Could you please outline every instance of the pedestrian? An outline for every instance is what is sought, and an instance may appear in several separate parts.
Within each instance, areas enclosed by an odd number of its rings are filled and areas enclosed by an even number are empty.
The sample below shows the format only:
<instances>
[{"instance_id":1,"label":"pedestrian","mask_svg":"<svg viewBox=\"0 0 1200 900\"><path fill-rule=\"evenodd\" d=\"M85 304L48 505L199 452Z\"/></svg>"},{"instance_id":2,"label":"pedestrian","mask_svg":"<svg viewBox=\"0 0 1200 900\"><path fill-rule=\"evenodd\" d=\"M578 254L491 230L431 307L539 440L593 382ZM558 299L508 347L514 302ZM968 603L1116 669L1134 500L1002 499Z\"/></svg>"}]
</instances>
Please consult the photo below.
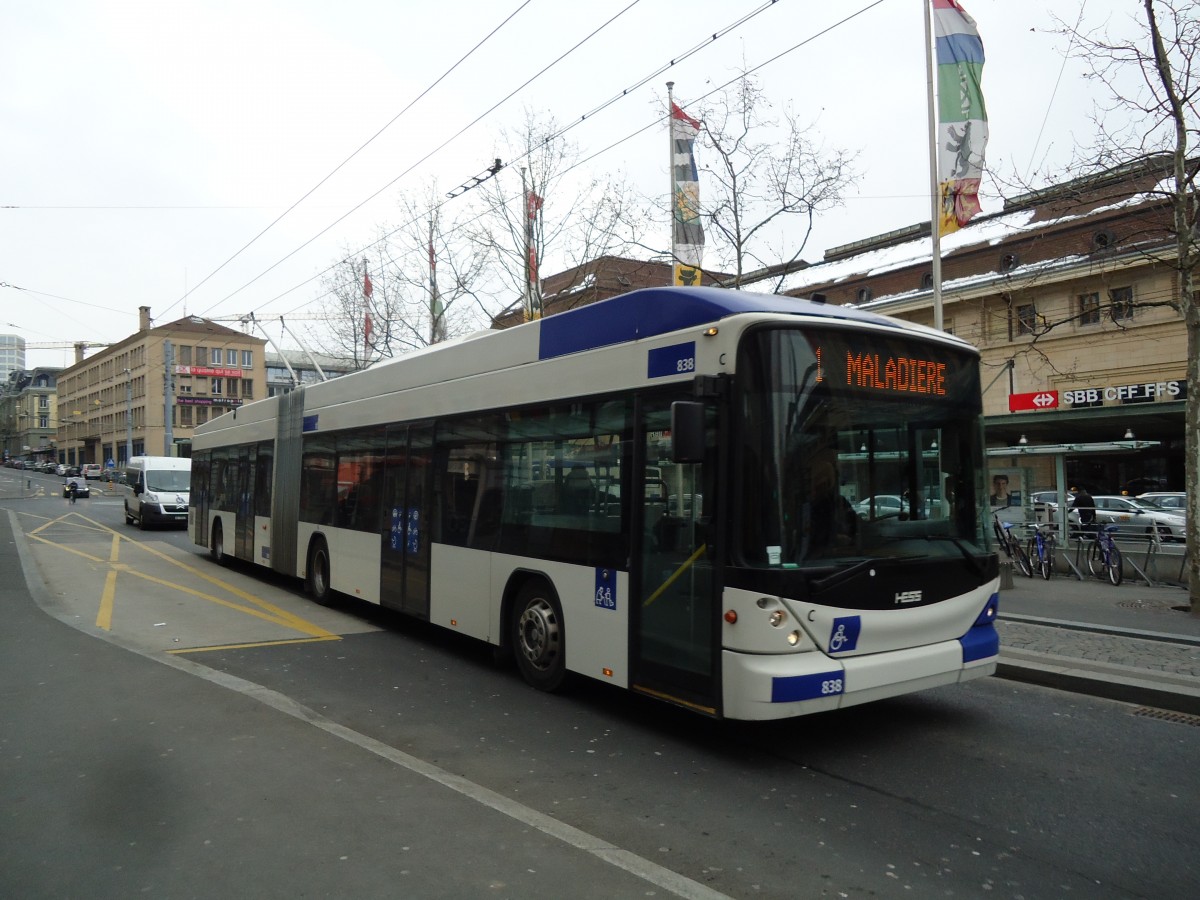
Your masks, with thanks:
<instances>
[{"instance_id":1,"label":"pedestrian","mask_svg":"<svg viewBox=\"0 0 1200 900\"><path fill-rule=\"evenodd\" d=\"M1095 530L1094 525L1096 518L1095 501L1085 488L1070 487L1070 491L1072 495L1071 509L1077 511L1082 530L1086 532L1091 532Z\"/></svg>"}]
</instances>

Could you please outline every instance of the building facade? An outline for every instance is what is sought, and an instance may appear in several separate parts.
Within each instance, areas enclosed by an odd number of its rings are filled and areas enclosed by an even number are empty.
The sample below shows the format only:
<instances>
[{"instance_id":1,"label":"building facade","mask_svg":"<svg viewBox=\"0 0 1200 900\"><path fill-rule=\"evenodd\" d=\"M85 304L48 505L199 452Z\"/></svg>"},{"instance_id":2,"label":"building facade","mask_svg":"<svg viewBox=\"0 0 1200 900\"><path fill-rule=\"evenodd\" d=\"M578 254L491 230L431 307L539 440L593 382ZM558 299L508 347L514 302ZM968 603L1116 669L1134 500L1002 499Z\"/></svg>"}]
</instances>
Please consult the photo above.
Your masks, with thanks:
<instances>
[{"instance_id":1,"label":"building facade","mask_svg":"<svg viewBox=\"0 0 1200 900\"><path fill-rule=\"evenodd\" d=\"M40 367L32 370L16 370L10 373L0 386L0 445L4 459L18 459L28 462L39 462L56 458L56 429L57 411L56 378L59 368Z\"/></svg>"},{"instance_id":2,"label":"building facade","mask_svg":"<svg viewBox=\"0 0 1200 900\"><path fill-rule=\"evenodd\" d=\"M199 317L186 317L162 326L152 327L149 307L141 307L139 332L62 371L57 378L57 460L69 464L121 465L130 455L189 455L193 428L246 402L266 396L265 341Z\"/></svg>"},{"instance_id":3,"label":"building facade","mask_svg":"<svg viewBox=\"0 0 1200 900\"><path fill-rule=\"evenodd\" d=\"M10 374L25 369L25 339L16 335L0 335L0 383L7 382Z\"/></svg>"}]
</instances>

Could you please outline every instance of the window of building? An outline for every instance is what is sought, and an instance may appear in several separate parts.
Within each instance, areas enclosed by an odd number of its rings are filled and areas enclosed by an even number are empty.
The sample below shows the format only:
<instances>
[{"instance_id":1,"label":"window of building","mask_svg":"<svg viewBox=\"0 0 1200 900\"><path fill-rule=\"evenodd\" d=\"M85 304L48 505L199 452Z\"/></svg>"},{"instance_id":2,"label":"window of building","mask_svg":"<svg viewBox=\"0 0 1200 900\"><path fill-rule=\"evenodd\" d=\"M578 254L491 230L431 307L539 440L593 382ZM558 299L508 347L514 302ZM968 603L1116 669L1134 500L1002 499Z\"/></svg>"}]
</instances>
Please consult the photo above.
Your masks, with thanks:
<instances>
[{"instance_id":1,"label":"window of building","mask_svg":"<svg viewBox=\"0 0 1200 900\"><path fill-rule=\"evenodd\" d=\"M214 366L220 366L222 363L222 354L220 348L211 348L211 364Z\"/></svg>"},{"instance_id":2,"label":"window of building","mask_svg":"<svg viewBox=\"0 0 1200 900\"><path fill-rule=\"evenodd\" d=\"M238 397L238 380L231 378L226 381L226 394L230 397Z\"/></svg>"},{"instance_id":3,"label":"window of building","mask_svg":"<svg viewBox=\"0 0 1200 900\"><path fill-rule=\"evenodd\" d=\"M253 379L242 379L241 385L242 387L242 397L248 400L253 398Z\"/></svg>"},{"instance_id":4,"label":"window of building","mask_svg":"<svg viewBox=\"0 0 1200 900\"><path fill-rule=\"evenodd\" d=\"M234 349L227 349L226 354L226 366L235 367L238 365L238 350Z\"/></svg>"},{"instance_id":5,"label":"window of building","mask_svg":"<svg viewBox=\"0 0 1200 900\"><path fill-rule=\"evenodd\" d=\"M249 350L241 350L242 368L253 368L253 352Z\"/></svg>"},{"instance_id":6,"label":"window of building","mask_svg":"<svg viewBox=\"0 0 1200 900\"><path fill-rule=\"evenodd\" d=\"M192 385L189 378L186 382L181 381L177 387L178 393L183 394L188 394L192 393Z\"/></svg>"},{"instance_id":7,"label":"window of building","mask_svg":"<svg viewBox=\"0 0 1200 900\"><path fill-rule=\"evenodd\" d=\"M196 365L204 365L208 357L207 354L207 348L203 346L196 346L195 351L195 355Z\"/></svg>"},{"instance_id":8,"label":"window of building","mask_svg":"<svg viewBox=\"0 0 1200 900\"><path fill-rule=\"evenodd\" d=\"M193 410L191 406L179 407L179 417L181 426L186 427L191 427L193 423Z\"/></svg>"},{"instance_id":9,"label":"window of building","mask_svg":"<svg viewBox=\"0 0 1200 900\"><path fill-rule=\"evenodd\" d=\"M1035 304L1023 304L1016 307L1017 325L1017 331L1018 335L1027 335L1035 333L1037 324L1037 316Z\"/></svg>"},{"instance_id":10,"label":"window of building","mask_svg":"<svg viewBox=\"0 0 1200 900\"><path fill-rule=\"evenodd\" d=\"M49 416L40 416L38 420L38 427L44 429L49 427Z\"/></svg>"},{"instance_id":11,"label":"window of building","mask_svg":"<svg viewBox=\"0 0 1200 900\"><path fill-rule=\"evenodd\" d=\"M198 407L196 410L196 425L202 425L208 421L207 408L205 407Z\"/></svg>"},{"instance_id":12,"label":"window of building","mask_svg":"<svg viewBox=\"0 0 1200 900\"><path fill-rule=\"evenodd\" d=\"M1098 291L1079 295L1078 300L1078 321L1080 325L1100 324L1100 297Z\"/></svg>"},{"instance_id":13,"label":"window of building","mask_svg":"<svg viewBox=\"0 0 1200 900\"><path fill-rule=\"evenodd\" d=\"M1133 318L1134 306L1133 290L1131 286L1113 288L1109 293L1111 308L1111 314L1114 321L1123 321Z\"/></svg>"},{"instance_id":14,"label":"window of building","mask_svg":"<svg viewBox=\"0 0 1200 900\"><path fill-rule=\"evenodd\" d=\"M189 345L181 345L177 347L178 357L178 361L180 365L188 366L192 365L192 347Z\"/></svg>"},{"instance_id":15,"label":"window of building","mask_svg":"<svg viewBox=\"0 0 1200 900\"><path fill-rule=\"evenodd\" d=\"M49 405L48 400L49 400L48 395L39 395L38 400L38 409L48 409Z\"/></svg>"},{"instance_id":16,"label":"window of building","mask_svg":"<svg viewBox=\"0 0 1200 900\"><path fill-rule=\"evenodd\" d=\"M210 393L213 395L221 395L223 392L223 380L220 378L211 378L211 386Z\"/></svg>"}]
</instances>

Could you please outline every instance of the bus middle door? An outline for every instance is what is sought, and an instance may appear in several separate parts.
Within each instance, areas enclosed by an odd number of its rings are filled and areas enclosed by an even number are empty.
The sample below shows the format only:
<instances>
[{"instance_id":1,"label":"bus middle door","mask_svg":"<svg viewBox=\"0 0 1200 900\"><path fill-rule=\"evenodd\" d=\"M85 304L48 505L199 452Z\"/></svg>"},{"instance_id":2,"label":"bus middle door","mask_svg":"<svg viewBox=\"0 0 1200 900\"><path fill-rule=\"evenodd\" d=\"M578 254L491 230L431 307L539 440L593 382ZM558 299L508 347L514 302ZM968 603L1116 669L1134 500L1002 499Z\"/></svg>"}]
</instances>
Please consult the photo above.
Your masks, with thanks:
<instances>
[{"instance_id":1,"label":"bus middle door","mask_svg":"<svg viewBox=\"0 0 1200 900\"><path fill-rule=\"evenodd\" d=\"M254 561L254 498L255 490L254 477L256 469L256 445L238 447L236 478L237 478L237 497L234 556L239 559Z\"/></svg>"}]
</instances>

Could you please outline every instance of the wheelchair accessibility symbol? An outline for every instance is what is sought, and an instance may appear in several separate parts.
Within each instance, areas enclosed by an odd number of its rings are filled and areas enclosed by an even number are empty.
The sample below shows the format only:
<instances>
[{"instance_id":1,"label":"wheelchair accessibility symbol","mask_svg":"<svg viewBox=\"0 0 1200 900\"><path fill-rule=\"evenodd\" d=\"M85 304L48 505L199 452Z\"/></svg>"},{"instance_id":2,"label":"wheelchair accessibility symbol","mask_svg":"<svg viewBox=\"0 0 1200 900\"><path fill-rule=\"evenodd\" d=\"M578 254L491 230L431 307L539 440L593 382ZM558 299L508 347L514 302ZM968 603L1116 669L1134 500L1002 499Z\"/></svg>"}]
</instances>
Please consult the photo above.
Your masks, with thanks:
<instances>
[{"instance_id":1,"label":"wheelchair accessibility symbol","mask_svg":"<svg viewBox=\"0 0 1200 900\"><path fill-rule=\"evenodd\" d=\"M830 653L841 653L850 652L856 649L861 629L861 616L850 616L838 618L834 620L828 646Z\"/></svg>"}]
</instances>

